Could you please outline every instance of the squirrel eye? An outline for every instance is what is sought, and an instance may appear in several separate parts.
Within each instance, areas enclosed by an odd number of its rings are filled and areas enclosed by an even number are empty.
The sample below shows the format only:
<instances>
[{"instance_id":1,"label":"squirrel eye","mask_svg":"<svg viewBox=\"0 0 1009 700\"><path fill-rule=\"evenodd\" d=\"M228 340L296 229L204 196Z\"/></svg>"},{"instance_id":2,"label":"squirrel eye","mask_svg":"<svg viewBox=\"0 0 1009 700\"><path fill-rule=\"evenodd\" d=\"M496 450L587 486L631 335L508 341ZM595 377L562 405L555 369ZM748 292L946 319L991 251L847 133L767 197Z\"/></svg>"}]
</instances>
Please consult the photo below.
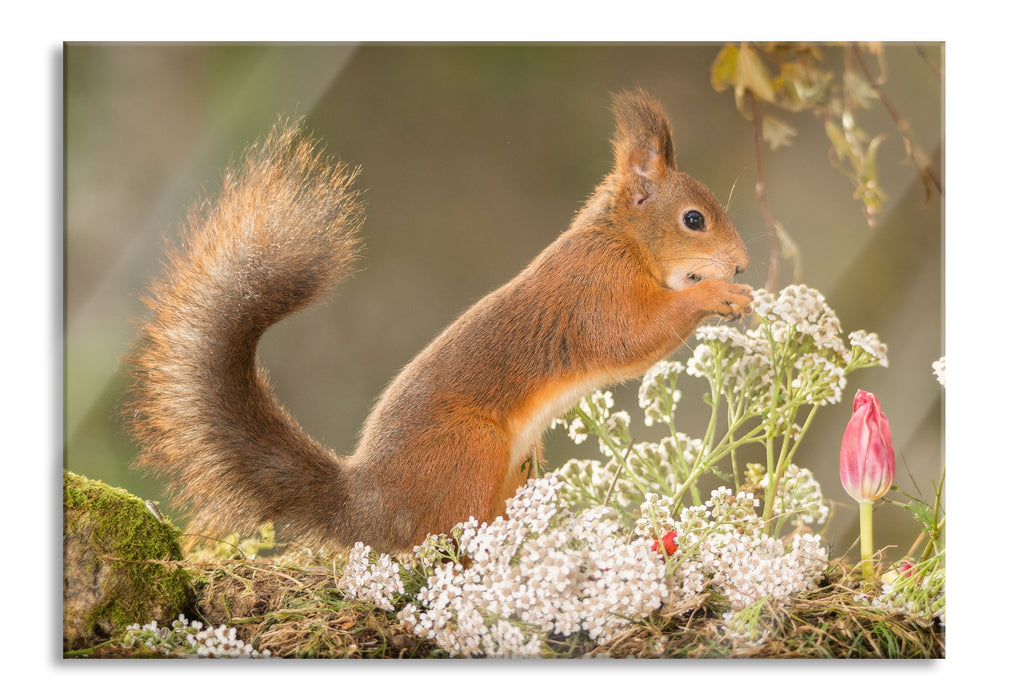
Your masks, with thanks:
<instances>
[{"instance_id":1,"label":"squirrel eye","mask_svg":"<svg viewBox=\"0 0 1009 700\"><path fill-rule=\"evenodd\" d=\"M696 231L702 231L705 227L705 220L703 214L696 210L688 210L683 216L684 225L689 229Z\"/></svg>"}]
</instances>

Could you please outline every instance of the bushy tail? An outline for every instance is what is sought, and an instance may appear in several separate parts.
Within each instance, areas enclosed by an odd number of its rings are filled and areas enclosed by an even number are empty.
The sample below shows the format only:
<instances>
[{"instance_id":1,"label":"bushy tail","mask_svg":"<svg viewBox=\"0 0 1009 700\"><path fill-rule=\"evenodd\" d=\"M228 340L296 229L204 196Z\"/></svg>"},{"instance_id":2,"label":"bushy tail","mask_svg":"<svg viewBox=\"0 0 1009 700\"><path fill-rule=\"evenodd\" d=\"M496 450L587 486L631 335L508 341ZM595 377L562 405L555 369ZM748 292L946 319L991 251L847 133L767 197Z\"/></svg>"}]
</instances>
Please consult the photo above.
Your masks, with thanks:
<instances>
[{"instance_id":1,"label":"bushy tail","mask_svg":"<svg viewBox=\"0 0 1009 700\"><path fill-rule=\"evenodd\" d=\"M144 301L153 313L141 326L138 344L130 359L133 387L124 413L133 436L140 445L139 465L164 479L179 503L193 516L189 531L210 534L246 529L267 520L294 524L291 535L317 541L331 539L347 500L338 458L305 434L276 399L255 355L258 342L266 328L317 299L346 273L357 251L357 234L364 212L352 187L356 172L326 159L297 126L280 121L264 141L248 150L239 166L227 171L218 199L201 202L190 213L180 249L170 251L165 273Z\"/></svg>"}]
</instances>

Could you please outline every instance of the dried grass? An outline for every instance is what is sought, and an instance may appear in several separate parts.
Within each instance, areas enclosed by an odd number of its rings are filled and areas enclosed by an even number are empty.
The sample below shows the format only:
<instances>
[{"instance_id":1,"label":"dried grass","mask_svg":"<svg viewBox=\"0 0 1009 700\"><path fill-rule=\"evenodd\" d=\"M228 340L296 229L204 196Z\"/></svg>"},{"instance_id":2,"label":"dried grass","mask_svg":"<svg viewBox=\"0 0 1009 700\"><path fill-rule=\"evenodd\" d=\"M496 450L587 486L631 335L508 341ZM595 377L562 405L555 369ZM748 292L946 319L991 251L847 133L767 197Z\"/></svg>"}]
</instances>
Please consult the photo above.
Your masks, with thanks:
<instances>
[{"instance_id":1,"label":"dried grass","mask_svg":"<svg viewBox=\"0 0 1009 700\"><path fill-rule=\"evenodd\" d=\"M666 608L631 626L615 639L601 646L579 637L549 640L545 655L560 657L666 658L944 658L945 650L944 632L936 626L924 627L901 615L877 610L857 601L855 571L837 563L824 586L783 605L769 602L753 606L735 619L746 622L739 628L728 625L722 615L729 609L724 600L709 594L697 605ZM241 638L275 657L318 658L429 658L446 656L430 642L410 634L389 614L368 603L344 600L335 585L335 570L319 566L293 567L270 560L195 562L192 568L200 584L198 611L208 624L235 626Z\"/></svg>"}]
</instances>

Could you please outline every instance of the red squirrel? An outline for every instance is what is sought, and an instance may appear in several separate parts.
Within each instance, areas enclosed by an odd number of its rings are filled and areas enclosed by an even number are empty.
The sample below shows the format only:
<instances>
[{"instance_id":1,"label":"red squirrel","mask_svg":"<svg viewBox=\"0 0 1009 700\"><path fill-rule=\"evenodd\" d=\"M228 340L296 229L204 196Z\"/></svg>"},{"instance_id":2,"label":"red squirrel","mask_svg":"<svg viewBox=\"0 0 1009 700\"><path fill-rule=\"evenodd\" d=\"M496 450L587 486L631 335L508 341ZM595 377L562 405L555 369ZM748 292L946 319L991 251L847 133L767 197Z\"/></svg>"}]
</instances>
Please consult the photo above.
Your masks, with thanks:
<instances>
[{"instance_id":1,"label":"red squirrel","mask_svg":"<svg viewBox=\"0 0 1009 700\"><path fill-rule=\"evenodd\" d=\"M161 477L193 516L189 531L217 535L274 521L284 534L312 543L346 548L359 540L381 551L402 552L472 516L484 522L504 513L505 503L528 477L523 467L551 422L594 388L636 377L680 346L707 316L735 319L750 311L751 288L730 280L748 267L748 253L727 214L706 187L676 167L671 123L659 104L641 89L615 95L614 166L564 232L511 281L474 304L413 359L385 389L365 422L355 452L338 456L307 435L280 404L257 360L257 342L268 327L317 299L345 275L357 254L364 209L353 187L356 170L328 159L298 126L281 122L233 168L227 171L218 197L192 208L179 250L170 251L165 272L144 300L150 310L130 361L133 382L125 413L139 448L138 465Z\"/></svg>"}]
</instances>

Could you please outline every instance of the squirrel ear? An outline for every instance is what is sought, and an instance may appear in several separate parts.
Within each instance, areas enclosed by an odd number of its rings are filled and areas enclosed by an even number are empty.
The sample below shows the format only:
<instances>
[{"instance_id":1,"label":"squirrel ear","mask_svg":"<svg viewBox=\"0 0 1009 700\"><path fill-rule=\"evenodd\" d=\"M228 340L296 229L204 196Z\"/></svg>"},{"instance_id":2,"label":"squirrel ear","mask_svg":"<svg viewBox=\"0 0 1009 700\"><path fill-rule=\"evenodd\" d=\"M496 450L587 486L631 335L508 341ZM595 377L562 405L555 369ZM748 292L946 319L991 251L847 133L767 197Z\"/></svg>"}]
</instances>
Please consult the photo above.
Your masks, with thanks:
<instances>
[{"instance_id":1,"label":"squirrel ear","mask_svg":"<svg viewBox=\"0 0 1009 700\"><path fill-rule=\"evenodd\" d=\"M658 102L644 91L639 89L616 94L613 100L613 109L617 127L613 141L617 173L631 191L635 204L643 204L654 192L655 182L667 172L676 170L674 146L670 121Z\"/></svg>"}]
</instances>

